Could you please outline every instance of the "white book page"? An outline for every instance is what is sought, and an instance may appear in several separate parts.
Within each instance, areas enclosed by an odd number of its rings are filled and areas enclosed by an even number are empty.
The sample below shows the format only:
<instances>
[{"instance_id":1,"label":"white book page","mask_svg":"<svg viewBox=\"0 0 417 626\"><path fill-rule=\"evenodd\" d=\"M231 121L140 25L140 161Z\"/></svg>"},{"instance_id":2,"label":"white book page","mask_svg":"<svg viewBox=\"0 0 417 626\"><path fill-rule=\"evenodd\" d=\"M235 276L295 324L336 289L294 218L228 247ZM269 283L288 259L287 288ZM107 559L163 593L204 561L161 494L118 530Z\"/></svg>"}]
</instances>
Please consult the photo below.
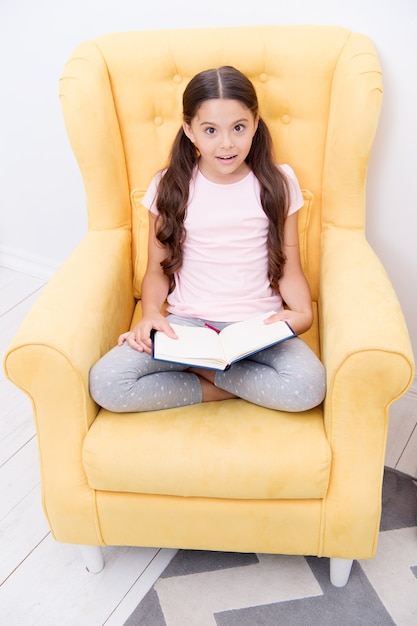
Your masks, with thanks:
<instances>
[{"instance_id":1,"label":"white book page","mask_svg":"<svg viewBox=\"0 0 417 626\"><path fill-rule=\"evenodd\" d=\"M265 324L264 320L271 316L275 312L271 312L259 317L243 321L227 327L223 330L221 334L224 351L228 362L238 358L243 355L252 353L269 346L294 335L291 330L285 322L281 321L275 322L271 324Z\"/></svg>"},{"instance_id":2,"label":"white book page","mask_svg":"<svg viewBox=\"0 0 417 626\"><path fill-rule=\"evenodd\" d=\"M185 326L174 324L170 324L177 335L179 339L172 339L162 332L156 333L154 338L155 346L155 352L158 351L158 356L170 357L173 361L175 358L199 360L206 357L212 360L223 362L225 357L219 341L219 336L215 331L205 327ZM156 354L154 358L159 358Z\"/></svg>"}]
</instances>

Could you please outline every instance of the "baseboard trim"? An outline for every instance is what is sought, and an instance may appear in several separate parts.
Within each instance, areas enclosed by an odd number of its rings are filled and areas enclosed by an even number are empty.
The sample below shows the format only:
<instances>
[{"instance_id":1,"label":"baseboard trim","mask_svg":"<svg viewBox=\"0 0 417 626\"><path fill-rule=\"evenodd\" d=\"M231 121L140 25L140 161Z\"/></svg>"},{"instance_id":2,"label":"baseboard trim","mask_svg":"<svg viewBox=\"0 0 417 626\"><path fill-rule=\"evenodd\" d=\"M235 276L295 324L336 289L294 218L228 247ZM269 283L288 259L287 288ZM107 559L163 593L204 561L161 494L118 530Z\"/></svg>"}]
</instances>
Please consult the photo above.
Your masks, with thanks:
<instances>
[{"instance_id":1,"label":"baseboard trim","mask_svg":"<svg viewBox=\"0 0 417 626\"><path fill-rule=\"evenodd\" d=\"M38 278L49 280L59 267L61 263L38 255L30 255L20 250L10 248L0 245L0 265L7 268Z\"/></svg>"}]
</instances>

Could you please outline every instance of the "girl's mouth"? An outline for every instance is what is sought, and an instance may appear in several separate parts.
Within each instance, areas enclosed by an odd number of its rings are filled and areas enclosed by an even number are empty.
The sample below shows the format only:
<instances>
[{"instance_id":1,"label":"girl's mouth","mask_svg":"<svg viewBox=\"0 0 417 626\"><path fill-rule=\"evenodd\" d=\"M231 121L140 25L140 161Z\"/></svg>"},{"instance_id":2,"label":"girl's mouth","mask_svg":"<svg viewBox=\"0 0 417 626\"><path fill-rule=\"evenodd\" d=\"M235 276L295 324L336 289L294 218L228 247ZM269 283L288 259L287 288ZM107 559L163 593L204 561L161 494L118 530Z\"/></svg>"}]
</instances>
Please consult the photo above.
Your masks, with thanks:
<instances>
[{"instance_id":1,"label":"girl's mouth","mask_svg":"<svg viewBox=\"0 0 417 626\"><path fill-rule=\"evenodd\" d=\"M220 160L225 162L229 162L235 159L236 157L236 155L228 155L230 156L226 156L216 157Z\"/></svg>"}]
</instances>

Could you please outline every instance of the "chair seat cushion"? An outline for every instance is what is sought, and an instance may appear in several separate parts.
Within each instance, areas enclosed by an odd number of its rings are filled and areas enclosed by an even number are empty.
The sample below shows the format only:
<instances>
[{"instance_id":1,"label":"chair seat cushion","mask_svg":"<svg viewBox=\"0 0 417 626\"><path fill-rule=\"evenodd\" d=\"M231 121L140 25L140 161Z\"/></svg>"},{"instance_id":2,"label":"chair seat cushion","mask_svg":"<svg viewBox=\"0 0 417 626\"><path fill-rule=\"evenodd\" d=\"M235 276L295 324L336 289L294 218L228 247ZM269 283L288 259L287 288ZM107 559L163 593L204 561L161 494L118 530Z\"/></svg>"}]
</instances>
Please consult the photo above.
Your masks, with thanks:
<instances>
[{"instance_id":1,"label":"chair seat cushion","mask_svg":"<svg viewBox=\"0 0 417 626\"><path fill-rule=\"evenodd\" d=\"M242 499L278 499L321 498L325 496L329 482L331 453L324 429L321 406L304 413L283 413L256 406L243 400L229 400L155 412L117 414L101 409L85 438L83 448L83 462L89 485L96 490L175 496Z\"/></svg>"}]
</instances>

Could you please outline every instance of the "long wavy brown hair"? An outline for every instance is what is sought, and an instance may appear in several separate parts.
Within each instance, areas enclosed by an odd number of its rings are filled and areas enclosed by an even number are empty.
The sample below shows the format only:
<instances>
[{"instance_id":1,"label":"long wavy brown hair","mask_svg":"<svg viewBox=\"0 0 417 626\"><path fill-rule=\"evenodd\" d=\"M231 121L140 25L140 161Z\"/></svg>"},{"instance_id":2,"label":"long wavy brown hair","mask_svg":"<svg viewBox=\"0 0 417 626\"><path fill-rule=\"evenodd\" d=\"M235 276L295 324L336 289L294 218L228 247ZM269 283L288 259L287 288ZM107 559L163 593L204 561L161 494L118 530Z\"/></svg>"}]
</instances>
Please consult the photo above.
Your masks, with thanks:
<instances>
[{"instance_id":1,"label":"long wavy brown hair","mask_svg":"<svg viewBox=\"0 0 417 626\"><path fill-rule=\"evenodd\" d=\"M182 245L186 236L184 224L189 196L189 186L199 159L198 150L185 134L181 126L174 140L166 170L162 177L158 187L156 202L159 215L157 221L157 238L167 251L167 256L161 265L166 275L170 278L171 291L175 286L174 274L182 266ZM268 268L268 275L272 288L278 292L280 279L286 259L283 249L283 233L284 223L288 208L289 194L286 178L274 161L272 140L268 127L260 117L259 121L246 162L260 183L260 198L263 209L269 220L269 228L267 242L269 263ZM254 119L258 114L259 105L255 89L252 83L243 73L230 66L224 66L217 69L208 69L198 74L190 81L183 94L183 120L190 125L202 103L209 99L230 99L239 101L252 112Z\"/></svg>"}]
</instances>

